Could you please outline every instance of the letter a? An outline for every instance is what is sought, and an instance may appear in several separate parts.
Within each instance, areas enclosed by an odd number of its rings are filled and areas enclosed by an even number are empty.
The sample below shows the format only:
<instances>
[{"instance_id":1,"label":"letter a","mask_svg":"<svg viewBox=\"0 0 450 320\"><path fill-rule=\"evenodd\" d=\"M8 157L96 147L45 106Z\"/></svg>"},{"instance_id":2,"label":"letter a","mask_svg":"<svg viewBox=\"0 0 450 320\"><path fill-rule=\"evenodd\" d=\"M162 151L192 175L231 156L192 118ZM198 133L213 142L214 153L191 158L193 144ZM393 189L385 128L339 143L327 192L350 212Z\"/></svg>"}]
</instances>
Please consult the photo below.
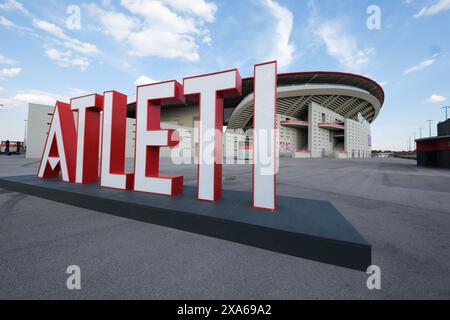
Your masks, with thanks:
<instances>
[{"instance_id":1,"label":"letter a","mask_svg":"<svg viewBox=\"0 0 450 320\"><path fill-rule=\"evenodd\" d=\"M57 177L61 171L63 180L69 182L75 182L76 132L73 113L72 112L69 104L64 103L57 101L56 104L46 142L38 171L38 177L45 178Z\"/></svg>"}]
</instances>

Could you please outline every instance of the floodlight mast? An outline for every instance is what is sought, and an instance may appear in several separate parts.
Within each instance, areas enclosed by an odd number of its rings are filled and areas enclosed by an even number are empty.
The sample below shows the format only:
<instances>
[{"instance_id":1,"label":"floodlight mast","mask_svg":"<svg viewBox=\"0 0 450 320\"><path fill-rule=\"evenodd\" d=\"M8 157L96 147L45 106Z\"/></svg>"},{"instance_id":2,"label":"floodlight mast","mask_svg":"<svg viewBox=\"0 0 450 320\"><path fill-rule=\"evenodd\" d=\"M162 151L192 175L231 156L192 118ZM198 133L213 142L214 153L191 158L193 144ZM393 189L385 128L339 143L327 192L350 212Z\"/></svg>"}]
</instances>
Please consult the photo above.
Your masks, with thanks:
<instances>
[{"instance_id":1,"label":"floodlight mast","mask_svg":"<svg viewBox=\"0 0 450 320\"><path fill-rule=\"evenodd\" d=\"M450 106L445 106L441 108L446 110L445 111L446 115L445 120L446 120L450 119L448 117L448 109L450 109Z\"/></svg>"}]
</instances>

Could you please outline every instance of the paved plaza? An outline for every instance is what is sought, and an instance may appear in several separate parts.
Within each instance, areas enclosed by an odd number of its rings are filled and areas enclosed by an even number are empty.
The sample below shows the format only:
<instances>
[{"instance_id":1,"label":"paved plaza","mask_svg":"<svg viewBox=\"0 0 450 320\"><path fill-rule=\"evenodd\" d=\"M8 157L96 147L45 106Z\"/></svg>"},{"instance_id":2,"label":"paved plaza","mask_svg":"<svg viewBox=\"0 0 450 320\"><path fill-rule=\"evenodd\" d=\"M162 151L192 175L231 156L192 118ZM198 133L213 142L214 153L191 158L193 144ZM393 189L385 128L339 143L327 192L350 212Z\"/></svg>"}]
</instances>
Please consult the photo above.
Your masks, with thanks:
<instances>
[{"instance_id":1,"label":"paved plaza","mask_svg":"<svg viewBox=\"0 0 450 320\"><path fill-rule=\"evenodd\" d=\"M60 298L203 299L332 299L355 298L373 299L434 298L450 299L450 170L417 168L414 161L397 159L382 159L346 160L324 159L305 160L281 159L277 190L279 195L330 201L372 245L373 263L380 266L382 274L382 289L378 291L367 290L365 273L307 260L208 237L118 217L0 189L0 299L19 298L47 299ZM251 165L224 165L224 189L251 191ZM19 156L2 156L0 158L0 176L35 174L39 162ZM196 165L176 166L164 160L161 166L163 172L184 175L185 184L196 185ZM81 290L67 290L66 285L66 267L77 264L81 269Z\"/></svg>"}]
</instances>

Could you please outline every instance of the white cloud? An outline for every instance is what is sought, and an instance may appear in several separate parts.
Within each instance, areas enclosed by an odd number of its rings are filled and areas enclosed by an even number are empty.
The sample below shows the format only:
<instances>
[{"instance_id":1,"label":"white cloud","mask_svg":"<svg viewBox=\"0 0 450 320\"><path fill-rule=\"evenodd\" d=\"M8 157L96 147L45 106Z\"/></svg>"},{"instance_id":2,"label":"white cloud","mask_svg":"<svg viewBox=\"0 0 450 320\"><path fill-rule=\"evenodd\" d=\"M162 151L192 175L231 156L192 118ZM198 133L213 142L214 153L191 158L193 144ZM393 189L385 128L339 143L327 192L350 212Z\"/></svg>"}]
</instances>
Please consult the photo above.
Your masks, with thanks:
<instances>
[{"instance_id":1,"label":"white cloud","mask_svg":"<svg viewBox=\"0 0 450 320\"><path fill-rule=\"evenodd\" d=\"M266 59L277 59L280 67L288 66L292 61L295 50L295 46L290 41L292 31L294 22L294 17L292 12L288 8L284 7L272 0L264 0L262 3L276 20L275 33L274 39L272 45L272 51Z\"/></svg>"},{"instance_id":2,"label":"white cloud","mask_svg":"<svg viewBox=\"0 0 450 320\"><path fill-rule=\"evenodd\" d=\"M119 12L109 11L104 10L93 4L89 5L89 12L97 18L104 28L103 27L104 32L113 37L117 40L121 41L127 39L131 32L136 31L139 26L139 19L124 14Z\"/></svg>"},{"instance_id":3,"label":"white cloud","mask_svg":"<svg viewBox=\"0 0 450 320\"><path fill-rule=\"evenodd\" d=\"M91 93L83 89L77 88L69 87L67 91L68 95L72 97L78 97L86 95Z\"/></svg>"},{"instance_id":4,"label":"white cloud","mask_svg":"<svg viewBox=\"0 0 450 320\"><path fill-rule=\"evenodd\" d=\"M184 0L161 0L165 3L176 10L181 12L185 12L193 14L207 22L214 22L215 18L215 14L217 10L216 4L208 2L204 0L192 0L188 1Z\"/></svg>"},{"instance_id":5,"label":"white cloud","mask_svg":"<svg viewBox=\"0 0 450 320\"><path fill-rule=\"evenodd\" d=\"M112 0L101 0L101 2L102 6L107 7L111 7L112 5Z\"/></svg>"},{"instance_id":6,"label":"white cloud","mask_svg":"<svg viewBox=\"0 0 450 320\"><path fill-rule=\"evenodd\" d=\"M149 29L153 27L155 29L160 28L176 34L192 33L198 31L196 27L194 19L191 17L184 17L179 15L166 6L161 2L154 1L134 0L122 0L121 2L122 6L132 13L138 16L142 16L146 20L146 24L151 25Z\"/></svg>"},{"instance_id":7,"label":"white cloud","mask_svg":"<svg viewBox=\"0 0 450 320\"><path fill-rule=\"evenodd\" d=\"M57 64L62 67L67 67L74 66L79 67L83 70L85 70L89 65L89 61L87 58L83 57L74 57L72 51L68 50L69 51L61 51L53 48L45 51L45 54L51 59L58 62L57 63Z\"/></svg>"},{"instance_id":8,"label":"white cloud","mask_svg":"<svg viewBox=\"0 0 450 320\"><path fill-rule=\"evenodd\" d=\"M141 85L155 83L159 81L155 80L154 80L144 75L142 75L136 79L134 83L136 86L140 86Z\"/></svg>"},{"instance_id":9,"label":"white cloud","mask_svg":"<svg viewBox=\"0 0 450 320\"><path fill-rule=\"evenodd\" d=\"M0 92L4 90L4 87L0 86Z\"/></svg>"},{"instance_id":10,"label":"white cloud","mask_svg":"<svg viewBox=\"0 0 450 320\"><path fill-rule=\"evenodd\" d=\"M319 14L319 12L315 1L311 0L308 4L310 11L308 20L310 33L316 36L320 43L325 45L328 55L334 58L349 71L358 72L370 61L370 59L376 52L375 48L369 47L364 48L359 45L356 37L349 32L344 19L338 19L323 21Z\"/></svg>"},{"instance_id":11,"label":"white cloud","mask_svg":"<svg viewBox=\"0 0 450 320\"><path fill-rule=\"evenodd\" d=\"M22 70L21 68L4 68L0 70L0 79L3 78L10 77L14 77L20 74Z\"/></svg>"},{"instance_id":12,"label":"white cloud","mask_svg":"<svg viewBox=\"0 0 450 320\"><path fill-rule=\"evenodd\" d=\"M89 64L89 62L86 58L82 57L78 58L75 58L71 61L72 65L81 67L81 69L85 69Z\"/></svg>"},{"instance_id":13,"label":"white cloud","mask_svg":"<svg viewBox=\"0 0 450 320\"><path fill-rule=\"evenodd\" d=\"M34 103L48 105L54 105L57 100L63 101L67 101L68 99L59 95L52 93L47 92L38 90L24 90L26 91L21 91L16 94L13 98L14 100L27 103Z\"/></svg>"},{"instance_id":14,"label":"white cloud","mask_svg":"<svg viewBox=\"0 0 450 320\"><path fill-rule=\"evenodd\" d=\"M195 34L198 33L194 20L190 18L184 18L178 15L160 2L135 0L123 0L121 4L133 14L142 16L145 20L145 27L139 31L130 33L129 38L129 43L130 47L129 54L135 56L141 57L148 56L156 56L168 58L181 58L190 61L199 61L198 47L195 40Z\"/></svg>"},{"instance_id":15,"label":"white cloud","mask_svg":"<svg viewBox=\"0 0 450 320\"><path fill-rule=\"evenodd\" d=\"M13 0L9 0L1 4L0 5L0 9L3 10L16 10L23 13L27 15L29 15L29 13L19 1Z\"/></svg>"},{"instance_id":16,"label":"white cloud","mask_svg":"<svg viewBox=\"0 0 450 320\"><path fill-rule=\"evenodd\" d=\"M13 65L14 65L18 63L19 62L15 60L7 57L0 54L0 64Z\"/></svg>"},{"instance_id":17,"label":"white cloud","mask_svg":"<svg viewBox=\"0 0 450 320\"><path fill-rule=\"evenodd\" d=\"M32 33L33 35L34 31L34 30L30 28L18 25L17 25L11 21L6 18L2 16L0 16L0 26L2 26L8 28L13 28L18 30L22 32Z\"/></svg>"},{"instance_id":18,"label":"white cloud","mask_svg":"<svg viewBox=\"0 0 450 320\"><path fill-rule=\"evenodd\" d=\"M65 52L60 52L59 50L55 49L50 49L45 51L46 55L51 59L56 60L60 60L66 57L70 56L70 51L63 53Z\"/></svg>"},{"instance_id":19,"label":"white cloud","mask_svg":"<svg viewBox=\"0 0 450 320\"><path fill-rule=\"evenodd\" d=\"M5 97L0 97L0 104L4 105L3 106L0 110L2 110L6 108L14 108L19 106L23 104L23 103L12 98ZM0 120L3 120L2 116L1 118L0 116ZM1 125L0 128L1 130Z\"/></svg>"},{"instance_id":20,"label":"white cloud","mask_svg":"<svg viewBox=\"0 0 450 320\"><path fill-rule=\"evenodd\" d=\"M443 11L450 10L450 0L437 0L434 4L429 7L426 7L422 8L420 12L414 15L414 18L418 18L426 16L432 16L437 14Z\"/></svg>"},{"instance_id":21,"label":"white cloud","mask_svg":"<svg viewBox=\"0 0 450 320\"><path fill-rule=\"evenodd\" d=\"M211 46L212 39L210 35L208 34L209 35L205 35L202 40L203 43L209 45L207 46Z\"/></svg>"},{"instance_id":22,"label":"white cloud","mask_svg":"<svg viewBox=\"0 0 450 320\"><path fill-rule=\"evenodd\" d=\"M94 44L81 41L77 39L69 37L62 28L59 27L54 24L50 23L46 21L34 19L33 22L34 26L52 35L61 40L63 45L69 48L82 54L91 55L95 55L101 52L97 48Z\"/></svg>"},{"instance_id":23,"label":"white cloud","mask_svg":"<svg viewBox=\"0 0 450 320\"><path fill-rule=\"evenodd\" d=\"M211 41L209 31L204 27L205 23L213 22L217 6L205 0L184 1L178 0L147 1L141 0L122 0L120 5L128 11L127 14L116 11L106 10L94 4L88 6L90 12L100 23L104 32L120 42L126 44L129 55L140 57L153 56L172 59L178 59L190 61L198 61L199 57L197 40L201 40L208 45Z\"/></svg>"},{"instance_id":24,"label":"white cloud","mask_svg":"<svg viewBox=\"0 0 450 320\"><path fill-rule=\"evenodd\" d=\"M403 72L403 75L407 75L411 73L419 71L427 68L434 64L437 60L437 59L440 55L440 53L436 53L438 54L435 54L429 59L423 61L407 69Z\"/></svg>"},{"instance_id":25,"label":"white cloud","mask_svg":"<svg viewBox=\"0 0 450 320\"><path fill-rule=\"evenodd\" d=\"M82 42L77 39L69 38L68 40L64 42L64 45L68 48L72 49L77 52L82 54L91 55L95 55L99 53L100 52L97 47L93 44L85 42Z\"/></svg>"},{"instance_id":26,"label":"white cloud","mask_svg":"<svg viewBox=\"0 0 450 320\"><path fill-rule=\"evenodd\" d=\"M443 102L447 100L447 98L443 96L435 94L434 94L430 96L426 101L430 103L438 103Z\"/></svg>"},{"instance_id":27,"label":"white cloud","mask_svg":"<svg viewBox=\"0 0 450 320\"><path fill-rule=\"evenodd\" d=\"M434 59L428 59L424 61L423 61L416 65L404 71L404 75L410 74L410 73L422 70L434 64L436 60Z\"/></svg>"},{"instance_id":28,"label":"white cloud","mask_svg":"<svg viewBox=\"0 0 450 320\"><path fill-rule=\"evenodd\" d=\"M65 38L67 37L63 29L53 24L46 21L34 19L33 24L38 28L45 31L50 34L55 36L59 38Z\"/></svg>"},{"instance_id":29,"label":"white cloud","mask_svg":"<svg viewBox=\"0 0 450 320\"><path fill-rule=\"evenodd\" d=\"M345 31L343 25L337 21L330 21L318 25L315 32L325 44L328 54L338 60L340 64L341 64L350 70L358 70L369 62L371 56L375 54L375 48L360 48L357 43L356 39Z\"/></svg>"},{"instance_id":30,"label":"white cloud","mask_svg":"<svg viewBox=\"0 0 450 320\"><path fill-rule=\"evenodd\" d=\"M154 56L172 59L180 58L180 59L194 62L199 60L200 58L198 51L198 46L194 38L190 36L185 36L165 30L151 29L147 29L140 32L132 33L129 38L131 47L128 52L130 55L139 57Z\"/></svg>"},{"instance_id":31,"label":"white cloud","mask_svg":"<svg viewBox=\"0 0 450 320\"><path fill-rule=\"evenodd\" d=\"M0 16L0 25L1 25L8 28L11 27L15 26L14 25L11 21L2 16Z\"/></svg>"}]
</instances>

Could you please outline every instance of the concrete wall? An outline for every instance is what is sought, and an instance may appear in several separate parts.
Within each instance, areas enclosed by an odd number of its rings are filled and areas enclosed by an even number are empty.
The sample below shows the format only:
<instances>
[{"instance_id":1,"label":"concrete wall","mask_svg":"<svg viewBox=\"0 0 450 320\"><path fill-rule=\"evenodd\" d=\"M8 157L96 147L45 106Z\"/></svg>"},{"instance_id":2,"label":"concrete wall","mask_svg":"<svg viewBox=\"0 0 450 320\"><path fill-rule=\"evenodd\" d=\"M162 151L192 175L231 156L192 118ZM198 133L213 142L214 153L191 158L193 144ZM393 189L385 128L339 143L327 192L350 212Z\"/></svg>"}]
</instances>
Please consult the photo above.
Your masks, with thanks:
<instances>
[{"instance_id":1,"label":"concrete wall","mask_svg":"<svg viewBox=\"0 0 450 320\"><path fill-rule=\"evenodd\" d=\"M223 154L225 159L237 159L239 156L240 149L245 146L246 138L245 134L242 130L238 129L239 130L229 130L225 131L223 138L223 144L224 142L223 150Z\"/></svg>"},{"instance_id":2,"label":"concrete wall","mask_svg":"<svg viewBox=\"0 0 450 320\"><path fill-rule=\"evenodd\" d=\"M27 142L26 158L39 158L42 156L43 150L47 136L48 131L54 109L54 107L50 106L29 103L28 108L27 136L26 140Z\"/></svg>"},{"instance_id":3,"label":"concrete wall","mask_svg":"<svg viewBox=\"0 0 450 320\"><path fill-rule=\"evenodd\" d=\"M311 151L311 155L313 158L324 157L334 157L334 147L333 132L329 130L325 129L319 128L318 124L323 122L330 123L335 123L339 121L344 121L344 118L338 114L326 108L325 108L314 102L312 102L309 108L308 113L309 124L308 133L308 144Z\"/></svg>"},{"instance_id":4,"label":"concrete wall","mask_svg":"<svg viewBox=\"0 0 450 320\"><path fill-rule=\"evenodd\" d=\"M281 122L289 120L298 120L298 119L279 114L276 114L276 126L279 131L280 155L281 156L287 156L292 157L298 149L299 131L298 129L284 126L281 125Z\"/></svg>"},{"instance_id":5,"label":"concrete wall","mask_svg":"<svg viewBox=\"0 0 450 320\"><path fill-rule=\"evenodd\" d=\"M437 129L438 127L438 136L446 136L450 135L450 119L447 120L438 124Z\"/></svg>"},{"instance_id":6,"label":"concrete wall","mask_svg":"<svg viewBox=\"0 0 450 320\"><path fill-rule=\"evenodd\" d=\"M371 158L371 146L369 146L370 134L370 124L365 121L361 123L357 121L349 119L345 119L345 148L347 152L349 152L350 156L354 158Z\"/></svg>"},{"instance_id":7,"label":"concrete wall","mask_svg":"<svg viewBox=\"0 0 450 320\"><path fill-rule=\"evenodd\" d=\"M182 107L163 107L161 110L161 122L169 123L172 124L183 127L187 127L194 128L194 121L198 121L199 117L199 111L198 106L184 106Z\"/></svg>"},{"instance_id":8,"label":"concrete wall","mask_svg":"<svg viewBox=\"0 0 450 320\"><path fill-rule=\"evenodd\" d=\"M427 152L423 151L418 151L417 156L417 162L418 166L423 167L438 167L443 168L450 169L450 150L442 150L440 151L431 151Z\"/></svg>"}]
</instances>

